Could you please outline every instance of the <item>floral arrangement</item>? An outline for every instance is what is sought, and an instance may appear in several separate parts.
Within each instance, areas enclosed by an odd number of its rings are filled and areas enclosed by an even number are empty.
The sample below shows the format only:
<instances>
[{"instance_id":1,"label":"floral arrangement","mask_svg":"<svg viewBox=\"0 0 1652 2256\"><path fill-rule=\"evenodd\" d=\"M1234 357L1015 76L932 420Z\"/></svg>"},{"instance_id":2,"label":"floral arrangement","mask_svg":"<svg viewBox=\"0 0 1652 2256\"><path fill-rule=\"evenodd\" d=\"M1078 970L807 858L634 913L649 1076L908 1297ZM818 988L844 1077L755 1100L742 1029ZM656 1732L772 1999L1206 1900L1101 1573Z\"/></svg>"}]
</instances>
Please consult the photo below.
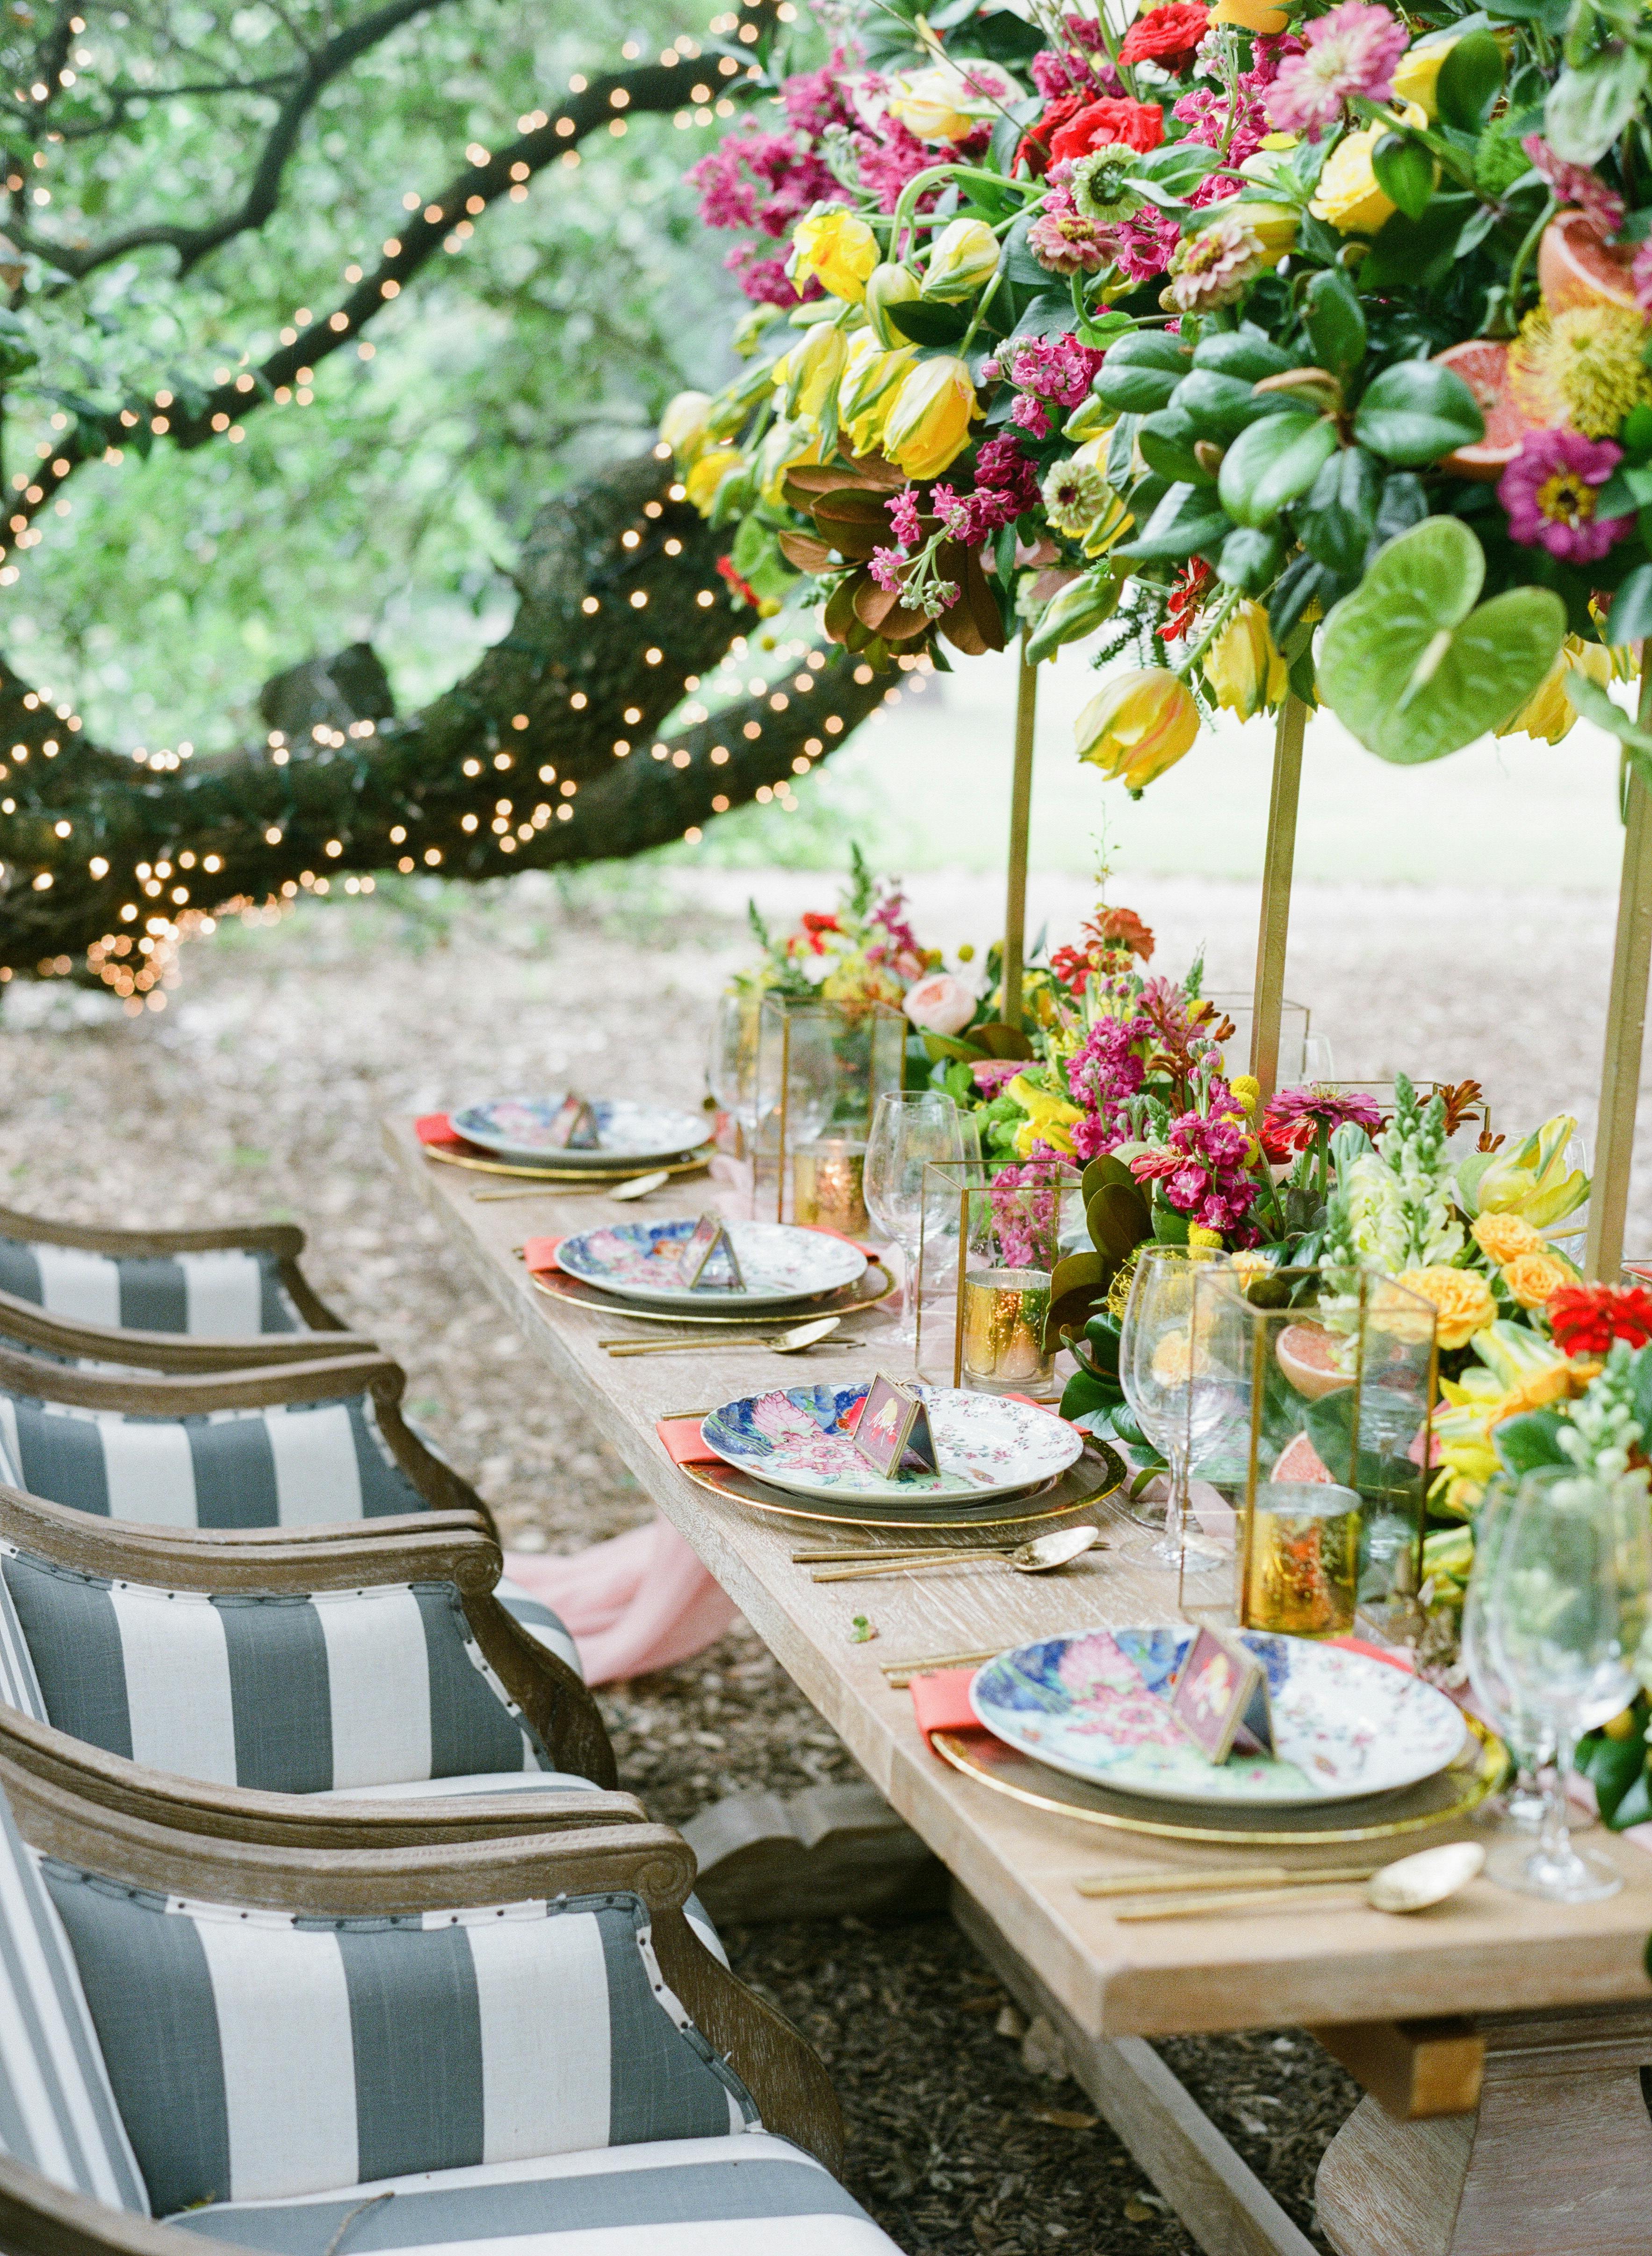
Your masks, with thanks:
<instances>
[{"instance_id":1,"label":"floral arrangement","mask_svg":"<svg viewBox=\"0 0 1652 2256\"><path fill-rule=\"evenodd\" d=\"M851 874L833 912L805 912L794 930L779 937L772 934L753 900L748 903L748 920L763 954L755 969L737 975L733 983L737 991L753 993L772 991L802 998L816 995L828 1001L903 1005L913 991L933 987L941 952L923 948L911 929L906 897L898 879L875 878L858 844L851 844Z\"/></svg>"},{"instance_id":2,"label":"floral arrangement","mask_svg":"<svg viewBox=\"0 0 1652 2256\"><path fill-rule=\"evenodd\" d=\"M1652 746L1607 694L1652 619L1645 507L1652 503L1652 260L1641 201L1652 27L1641 14L1536 0L1469 14L1457 0L1429 0L1403 17L1377 0L1028 1L1027 15L955 4L931 20L901 0L834 13L840 46L826 70L772 74L777 123L739 128L695 169L707 223L743 234L729 257L752 304L734 340L746 364L721 394L680 397L663 426L692 499L734 533L733 564L760 600L820 600L826 633L873 663L1001 648L1019 630L1033 660L1097 637L1093 662L1140 661L1110 675L1078 721L1079 753L1137 791L1191 748L1205 715L1320 700L1375 754L1406 763L1440 757L1492 728L1557 741L1581 712L1614 730L1634 758Z\"/></svg>"}]
</instances>

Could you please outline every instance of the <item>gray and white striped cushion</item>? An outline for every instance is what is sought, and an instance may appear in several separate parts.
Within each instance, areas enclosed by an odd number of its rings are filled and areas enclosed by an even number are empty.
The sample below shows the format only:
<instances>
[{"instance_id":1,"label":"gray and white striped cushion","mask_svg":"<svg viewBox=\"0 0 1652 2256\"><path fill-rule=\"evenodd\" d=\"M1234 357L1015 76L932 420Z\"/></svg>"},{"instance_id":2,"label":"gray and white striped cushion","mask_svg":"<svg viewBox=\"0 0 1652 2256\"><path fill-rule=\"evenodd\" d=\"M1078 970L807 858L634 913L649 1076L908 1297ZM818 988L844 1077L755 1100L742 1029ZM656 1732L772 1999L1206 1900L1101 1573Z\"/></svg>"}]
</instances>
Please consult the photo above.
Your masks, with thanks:
<instances>
[{"instance_id":1,"label":"gray and white striped cushion","mask_svg":"<svg viewBox=\"0 0 1652 2256\"><path fill-rule=\"evenodd\" d=\"M721 2137L756 2122L756 2104L663 1982L643 1901L624 1893L396 1916L334 1920L161 1898L46 1860L41 1869L72 1944L117 2102L158 2215L207 2200L247 2200L354 2186L366 2181L660 2140Z\"/></svg>"},{"instance_id":2,"label":"gray and white striped cushion","mask_svg":"<svg viewBox=\"0 0 1652 2256\"><path fill-rule=\"evenodd\" d=\"M282 1281L276 1256L265 1251L225 1249L153 1258L122 1258L50 1244L0 1237L0 1290L61 1316L107 1327L224 1337L246 1337L307 1329Z\"/></svg>"},{"instance_id":3,"label":"gray and white striped cushion","mask_svg":"<svg viewBox=\"0 0 1652 2256\"><path fill-rule=\"evenodd\" d=\"M189 1778L297 1794L478 1773L552 1769L551 1760L478 1648L453 1585L430 1582L287 1597L185 1592L81 1574L0 1544L0 1569L23 1629L50 1724L105 1751Z\"/></svg>"},{"instance_id":4,"label":"gray and white striped cushion","mask_svg":"<svg viewBox=\"0 0 1652 2256\"><path fill-rule=\"evenodd\" d=\"M10 1808L0 1795L0 2151L40 2173L54 2183L122 2209L145 2214L148 2205L139 2170L117 2111L75 1963L58 1914L16 1829Z\"/></svg>"},{"instance_id":5,"label":"gray and white striped cushion","mask_svg":"<svg viewBox=\"0 0 1652 2256\"><path fill-rule=\"evenodd\" d=\"M895 2245L822 2166L783 2139L759 2131L719 2139L668 2141L393 2179L269 2204L210 2207L168 2221L186 2230L271 2256L323 2256L352 2214L356 2217L339 2245L343 2256L389 2256L389 2251L448 2249L469 2256L900 2256Z\"/></svg>"},{"instance_id":6,"label":"gray and white striped cushion","mask_svg":"<svg viewBox=\"0 0 1652 2256\"><path fill-rule=\"evenodd\" d=\"M19 1711L38 1723L49 1723L46 1704L25 1635L4 1573L0 1571L0 1704Z\"/></svg>"},{"instance_id":7,"label":"gray and white striped cushion","mask_svg":"<svg viewBox=\"0 0 1652 2256\"><path fill-rule=\"evenodd\" d=\"M53 1502L104 1517L183 1527L300 1526L424 1512L428 1503L399 1467L378 1428L370 1394L329 1402L214 1412L181 1418L146 1417L42 1401L25 1395L0 1391L0 1452L16 1477L11 1484Z\"/></svg>"}]
</instances>

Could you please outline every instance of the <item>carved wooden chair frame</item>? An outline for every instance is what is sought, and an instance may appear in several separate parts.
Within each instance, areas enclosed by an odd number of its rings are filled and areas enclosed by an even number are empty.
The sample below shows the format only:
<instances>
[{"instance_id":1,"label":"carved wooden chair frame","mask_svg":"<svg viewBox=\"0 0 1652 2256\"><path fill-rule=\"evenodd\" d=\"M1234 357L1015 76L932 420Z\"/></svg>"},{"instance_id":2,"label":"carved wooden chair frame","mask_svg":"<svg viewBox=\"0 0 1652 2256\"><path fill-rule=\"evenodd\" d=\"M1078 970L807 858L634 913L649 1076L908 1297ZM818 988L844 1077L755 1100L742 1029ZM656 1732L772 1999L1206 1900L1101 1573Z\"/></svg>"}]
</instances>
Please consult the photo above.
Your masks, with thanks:
<instances>
[{"instance_id":1,"label":"carved wooden chair frame","mask_svg":"<svg viewBox=\"0 0 1652 2256\"><path fill-rule=\"evenodd\" d=\"M614 1754L595 1699L575 1671L508 1614L494 1593L503 1562L496 1536L473 1512L441 1511L299 1529L193 1530L107 1519L0 1485L0 1533L23 1551L80 1572L179 1590L285 1596L424 1580L453 1583L479 1648L559 1768L611 1790L617 1781ZM285 1839L313 1806L307 1799L206 1787L103 1755L60 1732L47 1732L11 1710L0 1711L18 1747L37 1746L36 1759L84 1771L83 1791L112 1809L158 1816L158 1794L197 1831L286 1822ZM409 1801L384 1814L427 1832L425 1813ZM325 1829L327 1818L318 1808L310 1826ZM465 1829L453 1812L445 1830Z\"/></svg>"},{"instance_id":2,"label":"carved wooden chair frame","mask_svg":"<svg viewBox=\"0 0 1652 2256\"><path fill-rule=\"evenodd\" d=\"M270 1252L275 1256L282 1281L304 1321L317 1330L341 1331L347 1328L313 1290L298 1263L306 1241L303 1230L295 1224L213 1225L194 1229L130 1230L60 1222L0 1206L0 1236L25 1243L41 1243L79 1249L119 1258L168 1258L183 1253L232 1250Z\"/></svg>"},{"instance_id":3,"label":"carved wooden chair frame","mask_svg":"<svg viewBox=\"0 0 1652 2256\"><path fill-rule=\"evenodd\" d=\"M48 1855L137 1886L186 1898L324 1916L375 1916L508 1902L567 1893L635 1892L650 1909L653 1946L665 1979L706 2039L729 2062L754 2095L766 2127L795 2141L838 2172L842 2156L841 2118L825 2068L801 2034L712 1956L691 1930L682 1909L695 1877L692 1851L675 1830L643 1822L550 1830L498 1840L451 1839L383 1849L286 1847L178 1833L93 1802L0 1755L0 1781L25 1839ZM174 2231L59 2189L18 2163L0 2158L0 2245L15 2256L228 2256L228 2244Z\"/></svg>"},{"instance_id":4,"label":"carved wooden chair frame","mask_svg":"<svg viewBox=\"0 0 1652 2256\"><path fill-rule=\"evenodd\" d=\"M377 1351L372 1340L340 1329L320 1327L311 1332L264 1334L225 1338L103 1326L54 1314L18 1296L0 1291L0 1337L46 1353L155 1371L206 1372L306 1362L340 1355Z\"/></svg>"}]
</instances>

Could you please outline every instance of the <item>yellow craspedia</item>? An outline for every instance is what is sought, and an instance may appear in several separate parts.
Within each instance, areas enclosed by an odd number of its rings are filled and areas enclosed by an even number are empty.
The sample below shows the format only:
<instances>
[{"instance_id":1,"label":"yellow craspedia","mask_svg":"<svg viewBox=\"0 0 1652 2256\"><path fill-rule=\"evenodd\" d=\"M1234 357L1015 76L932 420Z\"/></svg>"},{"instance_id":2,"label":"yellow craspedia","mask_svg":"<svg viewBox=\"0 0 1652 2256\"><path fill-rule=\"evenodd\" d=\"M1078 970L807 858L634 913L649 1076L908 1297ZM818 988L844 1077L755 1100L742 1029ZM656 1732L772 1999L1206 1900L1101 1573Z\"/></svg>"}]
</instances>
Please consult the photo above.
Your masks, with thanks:
<instances>
[{"instance_id":1,"label":"yellow craspedia","mask_svg":"<svg viewBox=\"0 0 1652 2256\"><path fill-rule=\"evenodd\" d=\"M909 479L922 480L938 476L967 446L971 421L981 413L967 365L955 356L937 356L912 366L903 377L884 419L882 446Z\"/></svg>"},{"instance_id":2,"label":"yellow craspedia","mask_svg":"<svg viewBox=\"0 0 1652 2256\"><path fill-rule=\"evenodd\" d=\"M878 242L869 224L851 211L840 208L806 216L792 232L791 278L800 297L812 278L833 295L856 304L864 300L866 282L879 262Z\"/></svg>"},{"instance_id":3,"label":"yellow craspedia","mask_svg":"<svg viewBox=\"0 0 1652 2256\"><path fill-rule=\"evenodd\" d=\"M1176 674L1163 667L1128 669L1114 677L1082 709L1075 722L1075 742L1079 758L1138 792L1185 754L1198 737L1200 718L1192 694Z\"/></svg>"},{"instance_id":4,"label":"yellow craspedia","mask_svg":"<svg viewBox=\"0 0 1652 2256\"><path fill-rule=\"evenodd\" d=\"M1230 1077L1228 1086L1248 1117L1253 1115L1260 1097L1260 1081L1248 1073Z\"/></svg>"},{"instance_id":5,"label":"yellow craspedia","mask_svg":"<svg viewBox=\"0 0 1652 2256\"><path fill-rule=\"evenodd\" d=\"M1527 315L1508 356L1508 392L1529 420L1544 424L1563 422L1592 440L1612 436L1634 406L1652 400L1652 377L1641 355L1648 337L1646 319L1635 307L1604 303L1569 307L1554 314L1541 306Z\"/></svg>"},{"instance_id":6,"label":"yellow craspedia","mask_svg":"<svg viewBox=\"0 0 1652 2256\"><path fill-rule=\"evenodd\" d=\"M702 515L708 515L719 485L725 473L742 463L743 458L739 449L727 447L701 455L684 480L685 497Z\"/></svg>"},{"instance_id":7,"label":"yellow craspedia","mask_svg":"<svg viewBox=\"0 0 1652 2256\"><path fill-rule=\"evenodd\" d=\"M1221 1233L1196 1223L1189 1223L1187 1242L1190 1248L1215 1250L1220 1248L1223 1241Z\"/></svg>"},{"instance_id":8,"label":"yellow craspedia","mask_svg":"<svg viewBox=\"0 0 1652 2256\"><path fill-rule=\"evenodd\" d=\"M1239 606L1204 654L1203 672L1219 706L1246 720L1282 702L1288 687L1288 670L1272 639L1264 607L1255 602L1244 601Z\"/></svg>"}]
</instances>

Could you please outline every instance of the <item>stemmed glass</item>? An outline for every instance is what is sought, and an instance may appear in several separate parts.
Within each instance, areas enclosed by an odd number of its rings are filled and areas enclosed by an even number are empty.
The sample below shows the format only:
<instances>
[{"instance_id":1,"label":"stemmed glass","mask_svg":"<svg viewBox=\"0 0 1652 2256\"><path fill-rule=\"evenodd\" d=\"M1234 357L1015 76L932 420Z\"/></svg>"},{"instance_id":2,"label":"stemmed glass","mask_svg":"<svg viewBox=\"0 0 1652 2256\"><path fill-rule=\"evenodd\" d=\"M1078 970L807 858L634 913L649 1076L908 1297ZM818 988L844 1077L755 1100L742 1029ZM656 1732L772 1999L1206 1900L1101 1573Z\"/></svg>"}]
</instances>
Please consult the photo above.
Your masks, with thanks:
<instances>
[{"instance_id":1,"label":"stemmed glass","mask_svg":"<svg viewBox=\"0 0 1652 2256\"><path fill-rule=\"evenodd\" d=\"M706 1068L706 1084L721 1108L739 1124L745 1146L750 1146L758 1121L758 1063L761 994L757 991L732 991L719 997L710 1035Z\"/></svg>"},{"instance_id":2,"label":"stemmed glass","mask_svg":"<svg viewBox=\"0 0 1652 2256\"><path fill-rule=\"evenodd\" d=\"M1553 1756L1553 1744L1544 1728L1531 1717L1518 1695L1497 1667L1491 1644L1487 1603L1499 1546L1513 1509L1514 1490L1505 1484L1493 1484L1480 1508L1474 1530L1476 1562L1485 1569L1473 1576L1466 1598L1460 1632L1460 1655L1481 1710L1508 1746L1515 1766L1515 1779L1501 1798L1505 1818L1530 1832L1541 1827L1547 1807L1538 1775Z\"/></svg>"},{"instance_id":3,"label":"stemmed glass","mask_svg":"<svg viewBox=\"0 0 1652 2256\"><path fill-rule=\"evenodd\" d=\"M1504 1886L1553 1901L1588 1901L1614 1894L1622 1878L1609 1861L1571 1844L1564 1806L1578 1738L1623 1710L1637 1689L1634 1666L1646 1627L1652 1555L1644 1479L1550 1470L1524 1479L1486 1566L1477 1558L1473 1580L1483 1579L1486 1638L1494 1667L1524 1710L1553 1737L1557 1763L1538 1841L1508 1843L1488 1861L1488 1873Z\"/></svg>"},{"instance_id":4,"label":"stemmed glass","mask_svg":"<svg viewBox=\"0 0 1652 2256\"><path fill-rule=\"evenodd\" d=\"M925 1173L931 1162L957 1160L963 1155L963 1140L956 1103L942 1091L887 1092L877 1098L864 1167L864 1198L870 1216L885 1240L899 1245L903 1258L902 1322L894 1336L900 1344L914 1348L917 1341L917 1273L918 1247L927 1223L941 1225L955 1196L945 1178L930 1179Z\"/></svg>"},{"instance_id":5,"label":"stemmed glass","mask_svg":"<svg viewBox=\"0 0 1652 2256\"><path fill-rule=\"evenodd\" d=\"M1224 1562L1226 1555L1192 1529L1189 1483L1192 1450L1211 1438L1222 1422L1226 1405L1220 1389L1193 1383L1206 1350L1195 1322L1195 1277L1231 1265L1218 1251L1155 1244L1142 1248L1136 1261L1121 1336L1119 1367L1121 1383L1136 1423L1170 1465L1170 1494L1163 1532L1148 1554L1157 1562L1193 1571L1210 1571Z\"/></svg>"}]
</instances>

